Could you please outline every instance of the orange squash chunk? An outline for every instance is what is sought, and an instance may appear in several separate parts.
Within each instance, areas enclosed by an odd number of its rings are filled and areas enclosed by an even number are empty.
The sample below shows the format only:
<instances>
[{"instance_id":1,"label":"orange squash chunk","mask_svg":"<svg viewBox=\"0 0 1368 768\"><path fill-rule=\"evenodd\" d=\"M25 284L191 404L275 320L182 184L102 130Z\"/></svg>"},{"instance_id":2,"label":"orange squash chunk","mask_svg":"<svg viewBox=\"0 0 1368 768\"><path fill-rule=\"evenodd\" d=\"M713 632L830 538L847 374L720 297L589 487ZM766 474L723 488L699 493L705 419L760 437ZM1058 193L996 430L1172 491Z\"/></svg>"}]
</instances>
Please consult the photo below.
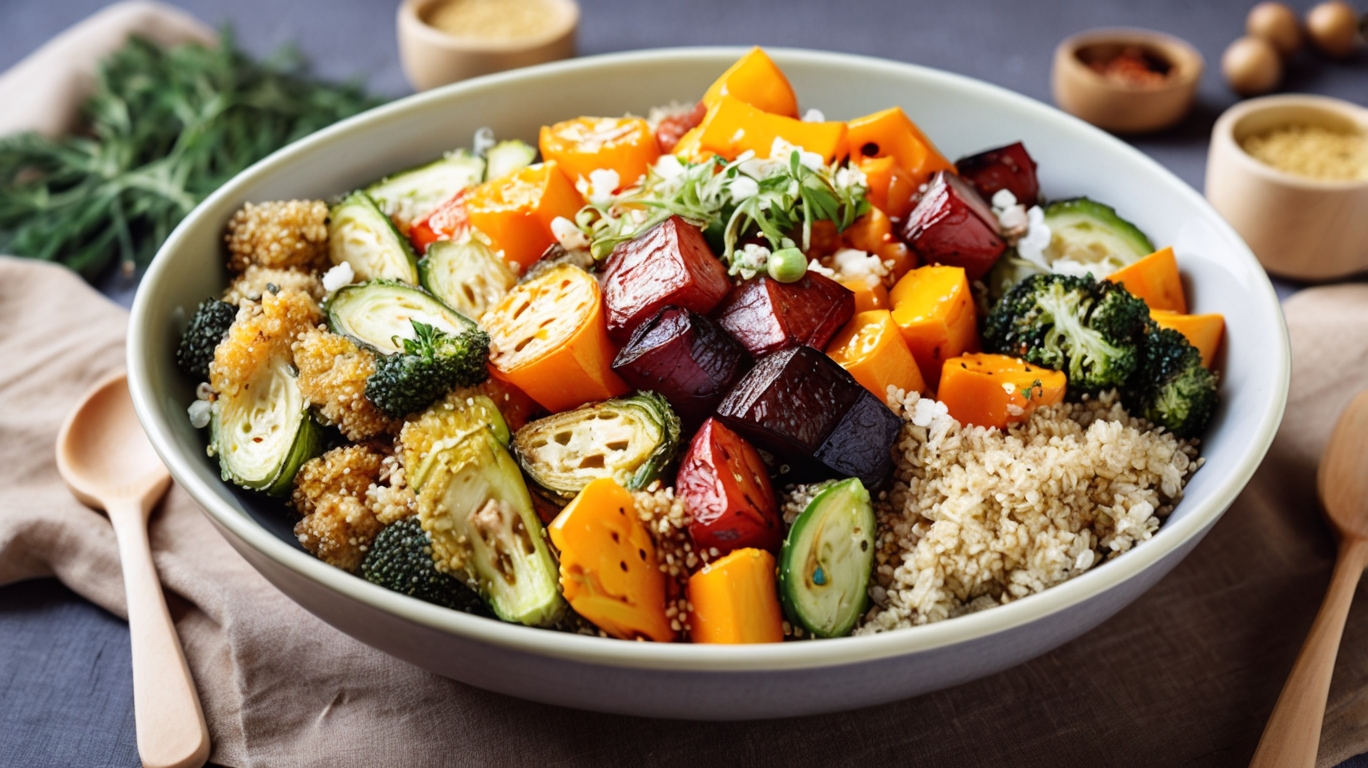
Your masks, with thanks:
<instances>
[{"instance_id":1,"label":"orange squash chunk","mask_svg":"<svg viewBox=\"0 0 1368 768\"><path fill-rule=\"evenodd\" d=\"M639 118L613 118L581 117L541 128L538 145L543 158L556 162L570 180L588 179L594 170L613 170L619 175L619 189L632 186L659 157L660 151L655 137L646 121Z\"/></svg>"},{"instance_id":2,"label":"orange squash chunk","mask_svg":"<svg viewBox=\"0 0 1368 768\"><path fill-rule=\"evenodd\" d=\"M755 47L724 72L707 90L702 99L703 103L710 107L725 96L729 96L764 112L794 118L799 117L796 96L791 85L781 70L760 47Z\"/></svg>"},{"instance_id":3,"label":"orange squash chunk","mask_svg":"<svg viewBox=\"0 0 1368 768\"><path fill-rule=\"evenodd\" d=\"M927 384L933 389L938 386L944 361L979 348L975 305L964 270L960 267L928 266L912 270L901 278L890 293L893 321L899 328Z\"/></svg>"},{"instance_id":4,"label":"orange squash chunk","mask_svg":"<svg viewBox=\"0 0 1368 768\"><path fill-rule=\"evenodd\" d=\"M559 554L561 587L565 598L576 612L612 636L623 639L642 639L665 642L676 639L665 608L666 591L665 576L660 569L652 540L636 511L632 495L610 478L601 478L590 482L546 529Z\"/></svg>"},{"instance_id":5,"label":"orange squash chunk","mask_svg":"<svg viewBox=\"0 0 1368 768\"><path fill-rule=\"evenodd\" d=\"M1107 280L1123 285L1130 293L1144 300L1151 310L1165 310L1182 314L1187 312L1186 300L1172 247L1166 247L1109 275Z\"/></svg>"},{"instance_id":6,"label":"orange squash chunk","mask_svg":"<svg viewBox=\"0 0 1368 768\"><path fill-rule=\"evenodd\" d=\"M559 265L514 288L482 319L491 338L491 373L513 385L551 412L561 411L627 393L631 388L610 368L617 351L608 337L598 282L584 270L570 265Z\"/></svg>"},{"instance_id":7,"label":"orange squash chunk","mask_svg":"<svg viewBox=\"0 0 1368 768\"><path fill-rule=\"evenodd\" d=\"M1210 368L1223 336L1224 324L1223 315L1214 313L1194 315L1151 309L1150 316L1159 326L1175 330L1183 334L1200 353L1203 366Z\"/></svg>"},{"instance_id":8,"label":"orange squash chunk","mask_svg":"<svg viewBox=\"0 0 1368 768\"><path fill-rule=\"evenodd\" d=\"M572 220L583 205L583 199L554 160L531 166L473 188L464 198L466 213L470 224L488 236L495 246L503 251L504 258L519 271L523 271L541 258L546 249L556 241L551 228L551 222L560 216Z\"/></svg>"},{"instance_id":9,"label":"orange squash chunk","mask_svg":"<svg viewBox=\"0 0 1368 768\"><path fill-rule=\"evenodd\" d=\"M687 586L688 601L692 605L690 639L696 643L714 643L737 644L783 642L782 616L777 594L775 558L767 551L743 547L708 565L689 578Z\"/></svg>"},{"instance_id":10,"label":"orange squash chunk","mask_svg":"<svg viewBox=\"0 0 1368 768\"><path fill-rule=\"evenodd\" d=\"M839 281L841 285L852 291L855 296L855 312L859 313L874 310L886 310L890 308L889 293L880 282L871 287L865 279L849 279Z\"/></svg>"},{"instance_id":11,"label":"orange squash chunk","mask_svg":"<svg viewBox=\"0 0 1368 768\"><path fill-rule=\"evenodd\" d=\"M804 122L797 119L764 112L733 97L722 96L712 105L699 128L699 147L731 160L747 150L753 150L758 158L769 158L775 138L780 138L807 151L819 154L828 165L845 151L846 124L839 122Z\"/></svg>"},{"instance_id":12,"label":"orange squash chunk","mask_svg":"<svg viewBox=\"0 0 1368 768\"><path fill-rule=\"evenodd\" d=\"M1025 421L1033 410L1062 402L1066 388L1066 374L1010 357L996 354L975 353L945 360L937 398L948 407L950 415L962 424L1004 429L1011 424Z\"/></svg>"},{"instance_id":13,"label":"orange squash chunk","mask_svg":"<svg viewBox=\"0 0 1368 768\"><path fill-rule=\"evenodd\" d=\"M883 403L887 398L887 386L892 385L906 391L924 392L926 388L923 376L890 312L886 309L862 312L856 315L828 347L827 354Z\"/></svg>"},{"instance_id":14,"label":"orange squash chunk","mask_svg":"<svg viewBox=\"0 0 1368 768\"><path fill-rule=\"evenodd\" d=\"M851 159L859 166L868 158L893 157L897 166L907 173L909 182L914 189L927 182L934 173L943 170L955 172L955 166L939 152L934 145L898 106L849 121L847 138Z\"/></svg>"},{"instance_id":15,"label":"orange squash chunk","mask_svg":"<svg viewBox=\"0 0 1368 768\"><path fill-rule=\"evenodd\" d=\"M873 207L898 220L904 220L915 206L914 197L918 190L918 185L912 183L910 174L898 165L896 158L889 156L881 157L863 157L855 163L865 175L868 188L867 198Z\"/></svg>"}]
</instances>

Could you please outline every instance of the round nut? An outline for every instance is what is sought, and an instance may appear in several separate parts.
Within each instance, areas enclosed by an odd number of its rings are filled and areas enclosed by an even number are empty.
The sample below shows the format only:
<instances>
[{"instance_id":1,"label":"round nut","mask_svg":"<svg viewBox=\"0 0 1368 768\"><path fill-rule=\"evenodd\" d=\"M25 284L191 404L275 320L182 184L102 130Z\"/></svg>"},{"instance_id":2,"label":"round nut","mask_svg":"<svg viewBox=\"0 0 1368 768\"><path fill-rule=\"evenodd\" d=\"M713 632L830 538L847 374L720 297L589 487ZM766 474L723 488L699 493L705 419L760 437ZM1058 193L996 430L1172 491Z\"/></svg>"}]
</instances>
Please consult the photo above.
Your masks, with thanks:
<instances>
[{"instance_id":1,"label":"round nut","mask_svg":"<svg viewBox=\"0 0 1368 768\"><path fill-rule=\"evenodd\" d=\"M1242 96L1252 96L1269 92L1276 88L1282 79L1283 69L1281 60L1275 48L1268 42L1260 38L1246 36L1236 40L1224 52L1221 62L1222 70L1231 89Z\"/></svg>"},{"instance_id":2,"label":"round nut","mask_svg":"<svg viewBox=\"0 0 1368 768\"><path fill-rule=\"evenodd\" d=\"M1316 47L1326 54L1338 58L1344 58L1351 55L1359 43L1358 18L1357 14L1351 6L1338 0L1317 4L1307 15L1307 27L1309 35Z\"/></svg>"},{"instance_id":3,"label":"round nut","mask_svg":"<svg viewBox=\"0 0 1368 768\"><path fill-rule=\"evenodd\" d=\"M1248 35L1266 40L1286 59L1297 52L1303 43L1299 20L1295 12L1288 6L1280 2L1264 1L1254 6L1248 14L1246 22L1246 31Z\"/></svg>"}]
</instances>

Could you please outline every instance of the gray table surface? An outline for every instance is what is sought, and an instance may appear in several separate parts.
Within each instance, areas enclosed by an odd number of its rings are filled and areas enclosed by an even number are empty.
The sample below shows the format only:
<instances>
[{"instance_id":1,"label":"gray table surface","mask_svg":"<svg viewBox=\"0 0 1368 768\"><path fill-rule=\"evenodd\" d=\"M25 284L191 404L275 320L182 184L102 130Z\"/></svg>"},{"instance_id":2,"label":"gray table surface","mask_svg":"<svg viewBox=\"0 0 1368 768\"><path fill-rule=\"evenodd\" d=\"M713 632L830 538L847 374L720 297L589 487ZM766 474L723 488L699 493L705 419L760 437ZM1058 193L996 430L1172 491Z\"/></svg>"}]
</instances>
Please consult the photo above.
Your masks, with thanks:
<instances>
[{"instance_id":1,"label":"gray table surface","mask_svg":"<svg viewBox=\"0 0 1368 768\"><path fill-rule=\"evenodd\" d=\"M1236 101L1216 72L1222 49L1241 32L1249 0L1198 2L1191 0L966 0L938 3L879 0L836 3L825 0L703 0L688 3L623 0L580 0L583 10L579 44L581 54L684 45L759 45L816 48L883 57L963 73L1050 103L1049 68L1054 45L1068 33L1099 26L1142 26L1185 37L1205 55L1208 65L1193 114L1179 127L1132 142L1198 190L1202 188L1209 131L1219 113ZM49 579L0 588L0 766L136 766L127 625ZM319 74L336 80L362 76L373 91L396 97L410 92L398 65L393 0L174 0L210 24L232 23L244 48L261 55L291 41L312 59ZM105 5L101 0L0 0L0 71L10 66L55 34ZM1304 53L1290 64L1284 90L1326 94L1368 105L1368 55L1345 65ZM102 287L112 296L127 304L136 285L112 281ZM1368 768L1363 755L1343 765ZM1292 292L1297 286L1283 283L1279 293ZM1307 0L1294 0L1293 7L1309 7Z\"/></svg>"}]
</instances>

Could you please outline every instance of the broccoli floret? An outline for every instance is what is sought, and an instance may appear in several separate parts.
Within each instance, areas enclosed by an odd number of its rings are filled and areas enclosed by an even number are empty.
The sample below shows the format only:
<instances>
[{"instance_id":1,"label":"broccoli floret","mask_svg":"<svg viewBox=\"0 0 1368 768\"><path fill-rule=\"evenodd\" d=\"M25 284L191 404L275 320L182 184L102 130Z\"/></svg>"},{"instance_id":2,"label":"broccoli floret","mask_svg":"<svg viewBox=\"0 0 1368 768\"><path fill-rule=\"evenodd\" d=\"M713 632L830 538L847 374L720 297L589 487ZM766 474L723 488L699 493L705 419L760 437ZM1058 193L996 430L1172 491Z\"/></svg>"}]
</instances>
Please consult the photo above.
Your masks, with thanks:
<instances>
[{"instance_id":1,"label":"broccoli floret","mask_svg":"<svg viewBox=\"0 0 1368 768\"><path fill-rule=\"evenodd\" d=\"M1146 304L1117 285L1084 277L1037 273L1016 284L991 311L985 321L984 343L988 351L1018 357L1047 368L1064 371L1067 375L1070 399L1122 386L1137 368L1140 345L1149 321Z\"/></svg>"},{"instance_id":2,"label":"broccoli floret","mask_svg":"<svg viewBox=\"0 0 1368 768\"><path fill-rule=\"evenodd\" d=\"M457 386L472 386L483 382L488 376L486 362L491 338L483 330L474 329L453 335L415 320L413 324L416 338L403 340L403 352L377 358L375 372L366 380L365 395L386 415L396 418L422 410Z\"/></svg>"},{"instance_id":3,"label":"broccoli floret","mask_svg":"<svg viewBox=\"0 0 1368 768\"><path fill-rule=\"evenodd\" d=\"M1152 325L1141 347L1140 365L1123 393L1125 406L1135 415L1140 416L1180 437L1197 437L1204 431L1214 413L1218 400L1218 384L1216 375L1202 365L1200 352L1178 331Z\"/></svg>"},{"instance_id":4,"label":"broccoli floret","mask_svg":"<svg viewBox=\"0 0 1368 768\"><path fill-rule=\"evenodd\" d=\"M438 571L434 564L431 541L415 515L389 525L376 536L361 566L361 574L368 581L394 591L445 607L483 615L490 615L482 599L471 589L455 577Z\"/></svg>"},{"instance_id":5,"label":"broccoli floret","mask_svg":"<svg viewBox=\"0 0 1368 768\"><path fill-rule=\"evenodd\" d=\"M209 364L214 360L215 350L227 334L239 310L235 305L215 299L208 299L200 303L186 328L176 352L176 361L179 368L187 374L204 380L209 378Z\"/></svg>"}]
</instances>

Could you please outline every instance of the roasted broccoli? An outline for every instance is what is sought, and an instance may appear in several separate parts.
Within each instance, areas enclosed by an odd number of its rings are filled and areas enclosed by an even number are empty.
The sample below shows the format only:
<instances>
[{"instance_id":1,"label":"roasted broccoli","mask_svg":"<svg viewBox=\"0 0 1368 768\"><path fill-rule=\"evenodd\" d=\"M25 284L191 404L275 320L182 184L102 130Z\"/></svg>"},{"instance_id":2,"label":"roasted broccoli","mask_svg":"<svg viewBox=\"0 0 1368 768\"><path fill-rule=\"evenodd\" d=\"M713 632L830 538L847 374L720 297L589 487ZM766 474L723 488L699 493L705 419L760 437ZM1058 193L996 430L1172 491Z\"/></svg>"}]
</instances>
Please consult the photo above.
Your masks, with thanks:
<instances>
[{"instance_id":1,"label":"roasted broccoli","mask_svg":"<svg viewBox=\"0 0 1368 768\"><path fill-rule=\"evenodd\" d=\"M483 615L491 614L478 594L455 577L437 570L433 557L431 540L420 524L418 517L413 516L398 521L386 527L377 535L361 565L361 574L368 581L394 591L445 607Z\"/></svg>"},{"instance_id":2,"label":"roasted broccoli","mask_svg":"<svg viewBox=\"0 0 1368 768\"><path fill-rule=\"evenodd\" d=\"M208 299L200 303L185 330L176 353L176 361L179 368L187 374L206 381L209 376L209 365L214 359L215 350L227 334L239 310L236 305L214 299Z\"/></svg>"},{"instance_id":3,"label":"roasted broccoli","mask_svg":"<svg viewBox=\"0 0 1368 768\"><path fill-rule=\"evenodd\" d=\"M1123 390L1123 402L1132 414L1142 417L1180 437L1197 437L1204 431L1215 410L1218 400L1216 375L1202 365L1200 352L1178 331L1151 325L1140 350L1139 365L1132 379Z\"/></svg>"},{"instance_id":4,"label":"roasted broccoli","mask_svg":"<svg viewBox=\"0 0 1368 768\"><path fill-rule=\"evenodd\" d=\"M412 322L416 338L402 340L403 351L396 354L377 356L374 373L366 380L365 396L387 415L396 419L423 409L457 386L471 386L483 382L488 376L486 363L490 338L483 330L473 329L453 335L416 320Z\"/></svg>"},{"instance_id":5,"label":"roasted broccoli","mask_svg":"<svg viewBox=\"0 0 1368 768\"><path fill-rule=\"evenodd\" d=\"M984 326L984 344L988 351L1014 356L1067 374L1069 396L1074 399L1124 385L1138 367L1139 349L1149 323L1147 305L1114 283L1058 274L1033 274L1014 286L990 312Z\"/></svg>"}]
</instances>

